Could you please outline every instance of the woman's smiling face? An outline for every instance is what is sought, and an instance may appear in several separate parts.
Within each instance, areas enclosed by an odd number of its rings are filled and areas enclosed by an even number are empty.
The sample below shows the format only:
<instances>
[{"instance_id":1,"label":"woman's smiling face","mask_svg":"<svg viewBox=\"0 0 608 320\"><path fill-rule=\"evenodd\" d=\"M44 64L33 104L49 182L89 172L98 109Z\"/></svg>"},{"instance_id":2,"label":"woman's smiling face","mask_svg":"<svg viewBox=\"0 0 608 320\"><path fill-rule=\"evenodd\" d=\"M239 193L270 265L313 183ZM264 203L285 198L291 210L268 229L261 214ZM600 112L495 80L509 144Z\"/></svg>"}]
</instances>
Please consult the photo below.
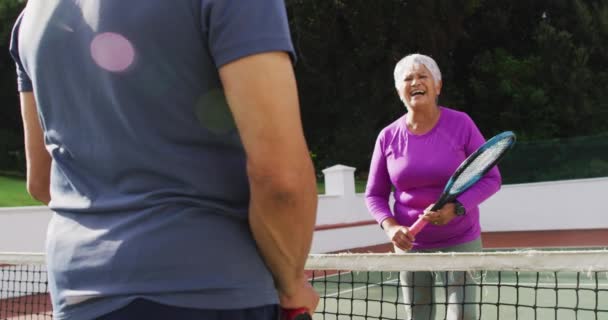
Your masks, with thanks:
<instances>
[{"instance_id":1,"label":"woman's smiling face","mask_svg":"<svg viewBox=\"0 0 608 320\"><path fill-rule=\"evenodd\" d=\"M405 70L403 91L400 94L405 104L411 108L418 108L426 106L435 106L436 104L437 98L440 93L442 83L440 80L437 84L430 71L422 64L413 64Z\"/></svg>"}]
</instances>

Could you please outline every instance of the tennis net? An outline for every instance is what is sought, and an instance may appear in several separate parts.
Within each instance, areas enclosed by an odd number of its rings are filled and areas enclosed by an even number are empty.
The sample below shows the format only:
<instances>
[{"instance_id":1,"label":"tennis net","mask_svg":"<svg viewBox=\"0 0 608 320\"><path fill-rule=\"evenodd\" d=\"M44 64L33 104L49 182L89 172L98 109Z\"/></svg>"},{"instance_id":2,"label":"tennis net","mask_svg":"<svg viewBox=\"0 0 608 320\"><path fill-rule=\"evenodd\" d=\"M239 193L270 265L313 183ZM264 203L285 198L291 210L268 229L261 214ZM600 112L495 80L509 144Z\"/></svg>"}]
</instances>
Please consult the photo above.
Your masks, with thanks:
<instances>
[{"instance_id":1,"label":"tennis net","mask_svg":"<svg viewBox=\"0 0 608 320\"><path fill-rule=\"evenodd\" d=\"M608 319L608 250L554 251L518 251L467 253L357 254L311 255L307 263L307 269L312 270L311 281L323 297L314 319L510 319L568 320L581 319ZM410 271L409 275L399 273Z\"/></svg>"},{"instance_id":2,"label":"tennis net","mask_svg":"<svg viewBox=\"0 0 608 320\"><path fill-rule=\"evenodd\" d=\"M463 319L464 315L475 319L538 319L542 320L597 319L608 320L608 250L552 251L527 250L477 253L375 254L314 254L309 257L306 267L312 284L322 297L313 319L453 319ZM0 319L51 319L51 306L47 290L47 278L43 254L0 254ZM407 277L403 272L414 272Z\"/></svg>"},{"instance_id":3,"label":"tennis net","mask_svg":"<svg viewBox=\"0 0 608 320\"><path fill-rule=\"evenodd\" d=\"M12 320L21 319L34 319L38 320L47 319L52 319L52 309L47 286L47 274L44 262L44 255L40 254L14 253L0 253L0 320L8 319Z\"/></svg>"}]
</instances>

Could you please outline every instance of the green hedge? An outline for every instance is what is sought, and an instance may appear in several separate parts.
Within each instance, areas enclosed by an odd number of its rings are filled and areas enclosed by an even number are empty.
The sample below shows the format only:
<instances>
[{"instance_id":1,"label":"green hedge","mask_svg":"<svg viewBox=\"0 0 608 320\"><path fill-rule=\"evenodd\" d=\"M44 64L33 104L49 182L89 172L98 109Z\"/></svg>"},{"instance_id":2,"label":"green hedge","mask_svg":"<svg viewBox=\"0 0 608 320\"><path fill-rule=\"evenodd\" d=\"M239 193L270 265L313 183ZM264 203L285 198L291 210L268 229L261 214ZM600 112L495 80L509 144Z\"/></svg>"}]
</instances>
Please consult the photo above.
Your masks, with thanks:
<instances>
[{"instance_id":1,"label":"green hedge","mask_svg":"<svg viewBox=\"0 0 608 320\"><path fill-rule=\"evenodd\" d=\"M600 135L593 136L535 141L517 142L513 150L508 153L499 165L503 178L503 183L520 183L574 179L598 177L608 177L608 133Z\"/></svg>"},{"instance_id":2,"label":"green hedge","mask_svg":"<svg viewBox=\"0 0 608 320\"><path fill-rule=\"evenodd\" d=\"M12 171L25 172L25 159L23 147L21 143L23 139L22 136L13 130L0 129L0 171Z\"/></svg>"}]
</instances>

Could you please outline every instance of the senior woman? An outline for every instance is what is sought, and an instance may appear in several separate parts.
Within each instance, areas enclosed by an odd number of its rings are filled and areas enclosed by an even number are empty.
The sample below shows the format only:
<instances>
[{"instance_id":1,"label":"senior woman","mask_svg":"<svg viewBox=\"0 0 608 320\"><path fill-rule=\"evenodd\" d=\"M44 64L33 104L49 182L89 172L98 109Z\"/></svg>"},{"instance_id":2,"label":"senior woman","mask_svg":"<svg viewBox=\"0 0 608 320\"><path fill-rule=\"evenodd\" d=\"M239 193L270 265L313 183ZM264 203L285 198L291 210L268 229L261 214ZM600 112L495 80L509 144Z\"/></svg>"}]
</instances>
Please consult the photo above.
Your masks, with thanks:
<instances>
[{"instance_id":1,"label":"senior woman","mask_svg":"<svg viewBox=\"0 0 608 320\"><path fill-rule=\"evenodd\" d=\"M398 253L411 252L473 252L482 250L479 204L498 191L502 182L498 169L494 168L476 184L461 195L453 202L436 211L430 211L433 202L437 200L449 178L464 159L486 141L471 118L463 112L437 105L442 86L441 73L436 63L431 57L419 54L413 54L405 57L397 63L394 72L395 87L407 110L405 114L382 130L377 138L371 162L366 190L366 203L370 212L382 227ZM400 276L408 319L432 319L437 311L434 303L447 304L446 319L476 319L476 305L477 293L473 286L464 286L465 272L436 273L422 272L401 272ZM409 231L409 227L421 216L430 223L414 237ZM395 203L391 212L389 198L393 187ZM441 293L433 290L438 284L442 285Z\"/></svg>"}]
</instances>

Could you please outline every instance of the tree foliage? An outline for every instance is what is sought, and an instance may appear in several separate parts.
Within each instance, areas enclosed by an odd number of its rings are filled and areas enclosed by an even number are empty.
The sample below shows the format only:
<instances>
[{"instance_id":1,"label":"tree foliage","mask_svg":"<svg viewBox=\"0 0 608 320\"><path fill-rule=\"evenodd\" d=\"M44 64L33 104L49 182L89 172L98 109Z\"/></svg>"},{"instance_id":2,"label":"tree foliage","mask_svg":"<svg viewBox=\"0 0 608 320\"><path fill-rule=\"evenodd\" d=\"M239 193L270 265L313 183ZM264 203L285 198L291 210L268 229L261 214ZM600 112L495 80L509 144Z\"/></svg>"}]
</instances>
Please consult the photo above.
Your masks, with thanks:
<instances>
[{"instance_id":1,"label":"tree foliage","mask_svg":"<svg viewBox=\"0 0 608 320\"><path fill-rule=\"evenodd\" d=\"M374 141L379 130L405 112L395 92L392 76L394 64L406 54L420 52L433 56L442 70L444 83L440 104L465 111L471 115L486 137L505 130L514 130L522 140L546 139L598 134L608 131L608 110L603 96L608 85L607 65L608 5L608 0L542 0L520 1L484 0L440 0L418 1L390 0L372 2L360 0L287 0L292 32L300 60L296 66L303 109L306 133L320 169L335 163L345 163L366 171Z\"/></svg>"},{"instance_id":2,"label":"tree foliage","mask_svg":"<svg viewBox=\"0 0 608 320\"><path fill-rule=\"evenodd\" d=\"M17 91L16 87L15 70L14 64L9 54L9 43L10 33L14 22L24 5L23 1L17 0L0 0L0 170L18 170L24 167L20 154L23 147L23 141Z\"/></svg>"},{"instance_id":3,"label":"tree foliage","mask_svg":"<svg viewBox=\"0 0 608 320\"><path fill-rule=\"evenodd\" d=\"M604 134L608 131L608 103L604 98L608 81L608 0L540 0L518 1L490 0L435 0L419 1L397 0L286 0L292 35L298 58L295 68L300 94L305 132L318 170L337 163L355 166L360 171L366 171L378 131L406 112L395 91L392 73L395 63L406 54L418 52L430 55L438 62L443 74L443 87L440 104L468 112L486 136L506 130L516 131L520 141L529 141ZM0 140L0 159L10 151L22 148L18 103L15 85L14 66L8 54L8 36L13 23L23 5L21 0L0 0Z\"/></svg>"},{"instance_id":4,"label":"tree foliage","mask_svg":"<svg viewBox=\"0 0 608 320\"><path fill-rule=\"evenodd\" d=\"M366 169L376 136L379 130L405 111L397 97L392 76L394 65L405 53L419 51L432 55L444 69L453 69L456 65L451 57L457 44L457 39L465 35L464 22L479 5L479 1L467 0L414 2L391 0L374 2L372 6L368 0L332 0L326 1L293 0L287 1L293 36L299 59L296 68L303 108L304 126L313 152L318 155L318 167L322 168L337 163L344 163ZM458 98L458 92L448 87L451 99Z\"/></svg>"}]
</instances>

